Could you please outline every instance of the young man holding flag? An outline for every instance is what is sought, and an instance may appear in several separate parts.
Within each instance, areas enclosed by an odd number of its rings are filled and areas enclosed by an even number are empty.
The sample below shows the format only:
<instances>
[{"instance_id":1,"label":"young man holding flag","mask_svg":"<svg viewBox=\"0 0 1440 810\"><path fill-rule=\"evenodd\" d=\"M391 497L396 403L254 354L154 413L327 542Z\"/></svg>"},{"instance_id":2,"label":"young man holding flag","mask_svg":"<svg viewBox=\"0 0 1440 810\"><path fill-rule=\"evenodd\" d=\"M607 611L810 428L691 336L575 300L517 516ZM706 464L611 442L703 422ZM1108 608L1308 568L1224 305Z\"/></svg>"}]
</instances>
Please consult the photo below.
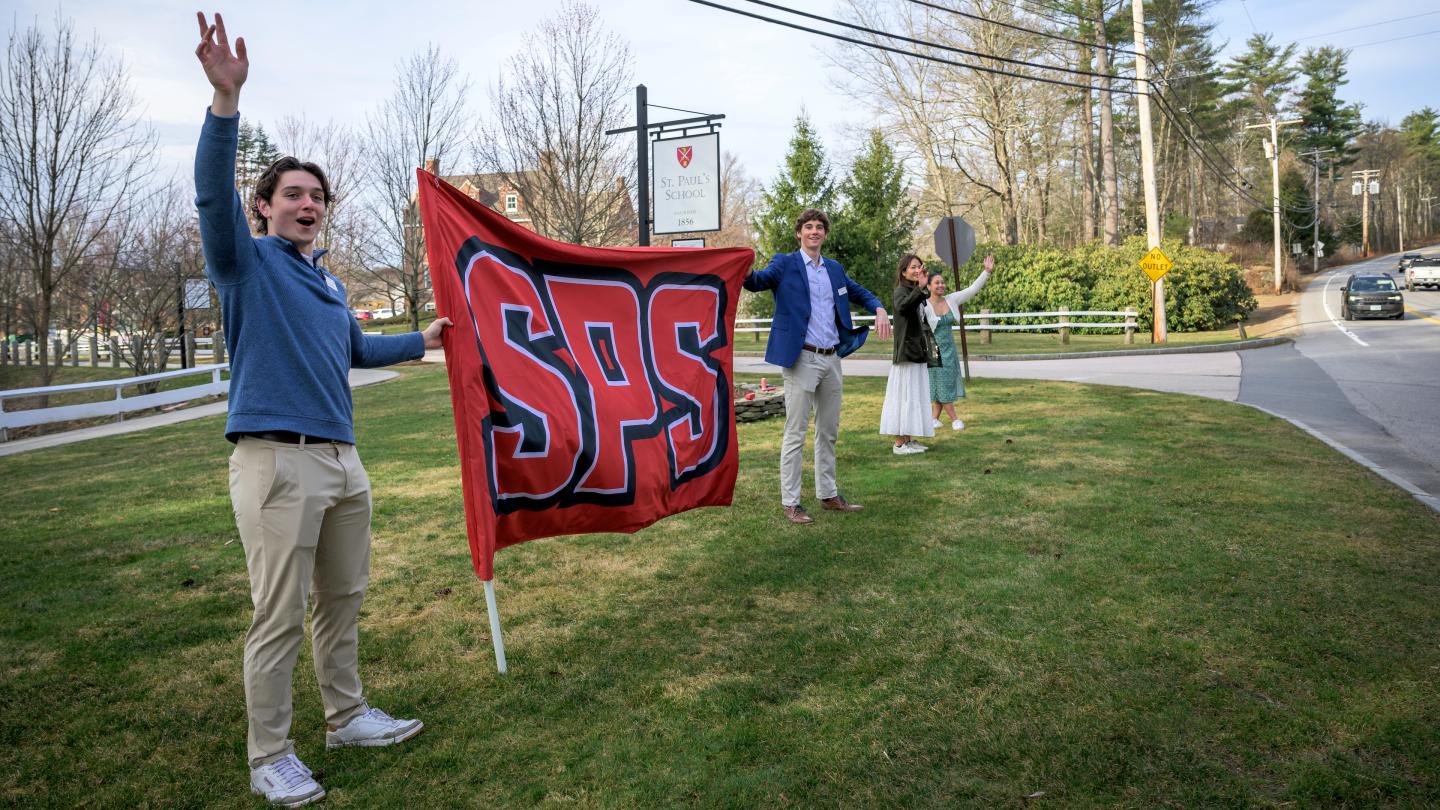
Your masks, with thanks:
<instances>
[{"instance_id":1,"label":"young man holding flag","mask_svg":"<svg viewBox=\"0 0 1440 810\"><path fill-rule=\"evenodd\" d=\"M413 737L424 728L419 720L397 720L366 703L358 673L358 615L368 580L371 500L369 481L355 448L348 374L350 367L376 367L420 358L426 348L439 348L448 318L437 319L423 333L366 337L349 311L343 286L318 263L324 251L314 247L332 195L323 172L317 165L282 157L259 178L251 208L261 238L250 236L245 208L234 188L240 90L249 73L245 40L237 39L232 53L221 15L210 26L198 12L201 41L195 52L214 91L195 156L197 203L207 274L219 293L232 361L226 437L237 444L230 460L230 491L250 577L254 616L245 640L244 671L252 791L281 806L294 807L322 799L326 793L298 757L288 736L292 720L291 681L303 634L307 604L313 595L312 648L327 719L326 747L391 745Z\"/></svg>"}]
</instances>

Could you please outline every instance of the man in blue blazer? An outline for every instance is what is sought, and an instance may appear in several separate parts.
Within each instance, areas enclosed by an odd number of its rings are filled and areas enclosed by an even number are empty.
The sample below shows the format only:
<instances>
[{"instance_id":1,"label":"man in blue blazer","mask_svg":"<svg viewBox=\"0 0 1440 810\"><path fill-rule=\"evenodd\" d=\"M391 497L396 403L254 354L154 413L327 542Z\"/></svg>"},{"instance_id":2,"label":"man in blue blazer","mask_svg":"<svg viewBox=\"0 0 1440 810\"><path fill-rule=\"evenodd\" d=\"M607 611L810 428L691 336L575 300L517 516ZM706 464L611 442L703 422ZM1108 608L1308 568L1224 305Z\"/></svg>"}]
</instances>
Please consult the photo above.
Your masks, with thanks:
<instances>
[{"instance_id":1,"label":"man in blue blazer","mask_svg":"<svg viewBox=\"0 0 1440 810\"><path fill-rule=\"evenodd\" d=\"M765 269L750 273L743 286L752 291L772 290L775 301L775 312L765 354L766 361L782 368L786 403L786 422L780 460L781 506L788 521L802 525L814 522L801 505L802 451L812 412L815 417L814 472L817 497L825 510L856 512L863 507L847 501L836 487L835 451L843 389L840 359L862 346L869 327L853 328L850 311L852 301L876 315L876 333L883 339L890 336L889 318L879 299L848 276L840 262L822 257L819 250L828 236L829 220L823 212L812 208L800 213L795 226L801 250L774 256Z\"/></svg>"}]
</instances>

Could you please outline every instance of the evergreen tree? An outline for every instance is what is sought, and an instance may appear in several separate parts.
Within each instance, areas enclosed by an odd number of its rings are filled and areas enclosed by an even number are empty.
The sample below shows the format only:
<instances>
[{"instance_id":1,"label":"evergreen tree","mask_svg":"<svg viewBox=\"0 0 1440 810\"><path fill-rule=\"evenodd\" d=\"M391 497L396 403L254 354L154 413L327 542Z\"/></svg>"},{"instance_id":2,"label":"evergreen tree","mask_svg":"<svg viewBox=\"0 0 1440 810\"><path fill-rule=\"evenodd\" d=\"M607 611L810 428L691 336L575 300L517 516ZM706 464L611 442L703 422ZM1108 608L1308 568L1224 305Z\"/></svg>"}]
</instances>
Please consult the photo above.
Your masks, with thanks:
<instances>
[{"instance_id":1,"label":"evergreen tree","mask_svg":"<svg viewBox=\"0 0 1440 810\"><path fill-rule=\"evenodd\" d=\"M1300 133L1294 142L1297 152L1325 149L1335 150L1321 157L1338 168L1352 164L1358 151L1351 143L1361 130L1362 120L1360 109L1355 105L1344 105L1338 97L1339 87L1347 83L1345 65L1349 53L1333 46L1308 49L1300 61L1299 70L1307 80L1297 99L1297 109L1303 119Z\"/></svg>"},{"instance_id":2,"label":"evergreen tree","mask_svg":"<svg viewBox=\"0 0 1440 810\"><path fill-rule=\"evenodd\" d=\"M910 197L904 179L904 171L881 131L872 130L864 151L858 156L839 190L844 202L834 221L834 233L826 245L828 252L844 264L850 276L885 300L894 286L894 274L900 258L911 250L913 231L917 222L916 204Z\"/></svg>"},{"instance_id":3,"label":"evergreen tree","mask_svg":"<svg viewBox=\"0 0 1440 810\"><path fill-rule=\"evenodd\" d=\"M1238 94L1243 106L1249 111L1262 116L1278 115L1285 105L1285 100L1297 75L1297 68L1292 64L1296 49L1294 43L1283 47L1272 42L1270 35L1256 33L1247 42L1248 50L1231 59L1222 76L1231 86L1231 91Z\"/></svg>"},{"instance_id":4,"label":"evergreen tree","mask_svg":"<svg viewBox=\"0 0 1440 810\"><path fill-rule=\"evenodd\" d=\"M1399 130L1401 139L1413 159L1418 161L1420 170L1427 178L1440 173L1440 114L1428 106L1403 118Z\"/></svg>"},{"instance_id":5,"label":"evergreen tree","mask_svg":"<svg viewBox=\"0 0 1440 810\"><path fill-rule=\"evenodd\" d=\"M795 221L806 208L818 208L833 218L832 205L835 193L822 145L804 112L798 118L781 173L768 188L763 188L760 209L753 223L756 251L756 268L764 267L775 254L796 251L799 246L795 233ZM773 295L763 294L746 297L745 312L755 317L768 317L773 314Z\"/></svg>"},{"instance_id":6,"label":"evergreen tree","mask_svg":"<svg viewBox=\"0 0 1440 810\"><path fill-rule=\"evenodd\" d=\"M247 120L242 119L239 129L236 158L235 181L237 191L248 212L254 193L254 186L259 177L273 162L282 157L269 138L262 125L252 124Z\"/></svg>"},{"instance_id":7,"label":"evergreen tree","mask_svg":"<svg viewBox=\"0 0 1440 810\"><path fill-rule=\"evenodd\" d=\"M795 220L805 208L817 208L834 217L830 209L834 201L835 191L822 144L806 116L802 114L796 121L795 132L791 139L782 172L769 187L763 190L760 211L754 223L756 235L757 265L764 266L774 254L798 250L798 242L795 235Z\"/></svg>"}]
</instances>

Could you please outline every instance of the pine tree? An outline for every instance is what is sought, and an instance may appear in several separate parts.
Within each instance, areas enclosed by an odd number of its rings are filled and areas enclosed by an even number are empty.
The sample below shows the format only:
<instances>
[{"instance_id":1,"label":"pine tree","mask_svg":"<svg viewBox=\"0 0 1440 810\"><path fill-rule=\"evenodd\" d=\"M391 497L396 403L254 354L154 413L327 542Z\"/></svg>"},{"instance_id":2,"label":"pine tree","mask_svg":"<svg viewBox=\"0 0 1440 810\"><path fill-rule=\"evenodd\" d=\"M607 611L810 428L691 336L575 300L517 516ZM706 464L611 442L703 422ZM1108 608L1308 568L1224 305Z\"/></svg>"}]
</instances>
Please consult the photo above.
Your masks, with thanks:
<instances>
[{"instance_id":1,"label":"pine tree","mask_svg":"<svg viewBox=\"0 0 1440 810\"><path fill-rule=\"evenodd\" d=\"M880 130L872 130L864 151L858 156L838 191L845 202L835 218L833 235L827 242L827 251L844 264L850 276L885 300L894 286L894 275L900 258L911 250L913 231L916 225L916 204L910 197L904 179L904 170Z\"/></svg>"},{"instance_id":2,"label":"pine tree","mask_svg":"<svg viewBox=\"0 0 1440 810\"><path fill-rule=\"evenodd\" d=\"M1248 50L1230 60L1223 75L1233 91L1240 94L1244 106L1253 112L1263 116L1278 115L1284 107L1285 97L1290 91L1297 74L1297 68L1292 64L1296 48L1293 44L1282 47L1273 43L1270 35L1256 33L1247 42Z\"/></svg>"},{"instance_id":3,"label":"pine tree","mask_svg":"<svg viewBox=\"0 0 1440 810\"><path fill-rule=\"evenodd\" d=\"M1360 109L1355 105L1344 105L1338 97L1338 89L1349 81L1345 77L1348 52L1334 47L1327 46L1308 50L1300 60L1299 69L1307 80L1297 99L1297 109L1303 119L1300 133L1294 142L1297 152L1319 149L1333 149L1324 158L1338 168L1353 163L1358 152L1352 142L1361 130L1362 120Z\"/></svg>"},{"instance_id":4,"label":"pine tree","mask_svg":"<svg viewBox=\"0 0 1440 810\"><path fill-rule=\"evenodd\" d=\"M798 250L798 241L795 235L795 221L803 210L813 207L832 214L829 209L834 199L834 188L821 143L804 112L798 118L781 173L768 188L763 189L760 209L753 223L756 249L756 268L765 266L774 255ZM747 296L744 309L753 317L768 317L773 314L774 300L770 294Z\"/></svg>"},{"instance_id":5,"label":"pine tree","mask_svg":"<svg viewBox=\"0 0 1440 810\"><path fill-rule=\"evenodd\" d=\"M235 178L236 189L248 211L254 192L255 184L259 177L273 162L282 156L270 140L262 125L254 124L242 119L239 129L236 155Z\"/></svg>"},{"instance_id":6,"label":"pine tree","mask_svg":"<svg viewBox=\"0 0 1440 810\"><path fill-rule=\"evenodd\" d=\"M797 120L782 172L769 187L763 190L760 212L754 223L756 233L757 264L762 267L773 255L798 249L798 242L795 235L795 220L804 209L814 207L832 215L830 208L834 200L835 191L822 146L807 117L802 114Z\"/></svg>"}]
</instances>

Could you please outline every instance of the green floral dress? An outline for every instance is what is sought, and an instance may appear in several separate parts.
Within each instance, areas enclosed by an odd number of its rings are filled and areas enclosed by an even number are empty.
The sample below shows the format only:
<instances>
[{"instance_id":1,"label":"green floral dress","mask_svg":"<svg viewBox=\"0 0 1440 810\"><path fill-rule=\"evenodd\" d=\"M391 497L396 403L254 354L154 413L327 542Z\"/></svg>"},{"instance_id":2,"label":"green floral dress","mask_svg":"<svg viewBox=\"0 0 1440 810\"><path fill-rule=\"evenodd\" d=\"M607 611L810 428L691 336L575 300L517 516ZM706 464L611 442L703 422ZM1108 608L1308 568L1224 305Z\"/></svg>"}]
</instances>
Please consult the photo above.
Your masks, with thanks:
<instances>
[{"instance_id":1,"label":"green floral dress","mask_svg":"<svg viewBox=\"0 0 1440 810\"><path fill-rule=\"evenodd\" d=\"M934 326L934 336L942 366L928 368L931 400L942 403L952 403L965 396L963 377L960 372L961 360L955 341L952 328L957 324L953 308L939 319Z\"/></svg>"}]
</instances>

